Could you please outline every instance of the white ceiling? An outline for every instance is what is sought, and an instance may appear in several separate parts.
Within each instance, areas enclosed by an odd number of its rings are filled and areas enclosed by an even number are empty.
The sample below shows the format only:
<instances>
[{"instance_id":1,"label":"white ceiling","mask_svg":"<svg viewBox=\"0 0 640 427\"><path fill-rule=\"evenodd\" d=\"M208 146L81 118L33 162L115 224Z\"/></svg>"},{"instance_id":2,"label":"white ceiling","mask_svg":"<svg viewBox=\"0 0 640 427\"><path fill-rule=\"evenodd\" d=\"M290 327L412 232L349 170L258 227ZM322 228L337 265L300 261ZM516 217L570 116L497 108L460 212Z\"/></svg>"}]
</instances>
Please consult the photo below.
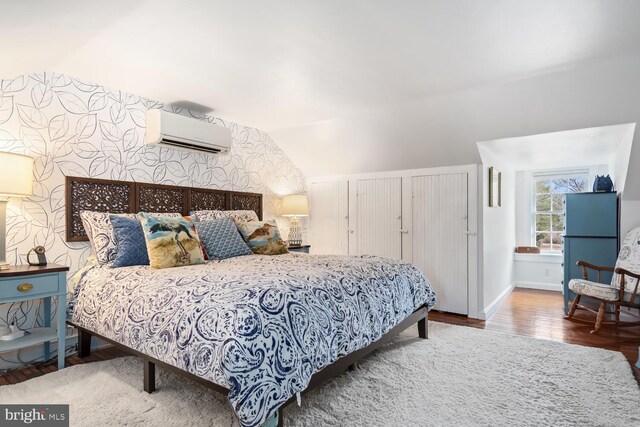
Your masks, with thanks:
<instances>
[{"instance_id":1,"label":"white ceiling","mask_svg":"<svg viewBox=\"0 0 640 427\"><path fill-rule=\"evenodd\" d=\"M603 165L611 165L624 139L635 130L635 123L629 124L599 127L512 138L508 138L478 143L496 157L509 164L513 170L538 170Z\"/></svg>"},{"instance_id":2,"label":"white ceiling","mask_svg":"<svg viewBox=\"0 0 640 427\"><path fill-rule=\"evenodd\" d=\"M634 122L640 118L640 2L633 0L469 0L359 1L265 0L243 1L113 0L106 2L32 0L4 2L0 19L0 78L44 70L60 72L165 102L189 102L211 108L214 115L265 129L308 175L378 171L477 162L476 141L578 128Z\"/></svg>"}]
</instances>

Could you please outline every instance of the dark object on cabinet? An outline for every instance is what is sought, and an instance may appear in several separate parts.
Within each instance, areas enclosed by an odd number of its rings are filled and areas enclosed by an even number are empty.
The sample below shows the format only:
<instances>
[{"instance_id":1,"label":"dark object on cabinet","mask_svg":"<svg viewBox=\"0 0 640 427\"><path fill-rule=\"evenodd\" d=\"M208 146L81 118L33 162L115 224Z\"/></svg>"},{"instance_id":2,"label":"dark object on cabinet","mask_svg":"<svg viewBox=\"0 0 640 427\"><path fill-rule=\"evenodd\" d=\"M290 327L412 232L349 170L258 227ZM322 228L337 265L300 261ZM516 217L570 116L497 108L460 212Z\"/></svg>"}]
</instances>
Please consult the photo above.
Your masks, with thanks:
<instances>
[{"instance_id":1,"label":"dark object on cabinet","mask_svg":"<svg viewBox=\"0 0 640 427\"><path fill-rule=\"evenodd\" d=\"M593 192L613 192L614 187L613 182L608 174L605 178L604 174L603 176L596 176L593 186Z\"/></svg>"},{"instance_id":2,"label":"dark object on cabinet","mask_svg":"<svg viewBox=\"0 0 640 427\"><path fill-rule=\"evenodd\" d=\"M582 268L577 265L578 261L586 262L594 265L609 266L615 265L619 248L618 204L617 193L610 192L608 193L574 193L566 194L565 205L564 265L564 275L563 286L565 309L565 313L568 313L568 303L575 298L575 294L568 289L568 284L571 279L582 277ZM610 283L612 276L612 272L603 271L599 280L603 283Z\"/></svg>"}]
</instances>

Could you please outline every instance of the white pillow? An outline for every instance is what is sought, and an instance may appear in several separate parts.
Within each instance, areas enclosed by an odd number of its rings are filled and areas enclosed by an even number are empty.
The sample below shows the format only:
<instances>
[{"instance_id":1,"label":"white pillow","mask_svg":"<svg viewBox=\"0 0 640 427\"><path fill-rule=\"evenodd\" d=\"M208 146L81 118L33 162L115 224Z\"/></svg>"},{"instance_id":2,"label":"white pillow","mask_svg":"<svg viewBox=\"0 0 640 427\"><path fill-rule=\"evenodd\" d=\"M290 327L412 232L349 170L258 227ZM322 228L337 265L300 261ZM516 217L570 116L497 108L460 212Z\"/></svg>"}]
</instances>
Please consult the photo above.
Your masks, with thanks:
<instances>
[{"instance_id":1,"label":"white pillow","mask_svg":"<svg viewBox=\"0 0 640 427\"><path fill-rule=\"evenodd\" d=\"M83 226L88 237L97 261L98 265L104 265L112 262L115 258L117 247L110 216L114 215L137 219L138 217L136 213L126 214L115 214L106 212L86 211L81 211L80 216L82 220ZM170 217L182 217L181 213L154 213L151 215Z\"/></svg>"},{"instance_id":2,"label":"white pillow","mask_svg":"<svg viewBox=\"0 0 640 427\"><path fill-rule=\"evenodd\" d=\"M235 223L242 222L260 221L254 210L200 210L191 212L191 218L195 221L207 221L225 218L231 218Z\"/></svg>"}]
</instances>

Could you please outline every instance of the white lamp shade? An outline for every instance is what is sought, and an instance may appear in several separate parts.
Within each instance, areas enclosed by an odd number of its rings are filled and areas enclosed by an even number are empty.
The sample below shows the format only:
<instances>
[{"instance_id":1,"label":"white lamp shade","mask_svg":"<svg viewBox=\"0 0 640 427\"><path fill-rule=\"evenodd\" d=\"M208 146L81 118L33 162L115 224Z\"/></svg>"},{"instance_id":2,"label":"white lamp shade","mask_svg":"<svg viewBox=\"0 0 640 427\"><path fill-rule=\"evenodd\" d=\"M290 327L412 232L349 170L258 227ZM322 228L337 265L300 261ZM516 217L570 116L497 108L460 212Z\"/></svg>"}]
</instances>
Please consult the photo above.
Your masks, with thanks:
<instances>
[{"instance_id":1,"label":"white lamp shade","mask_svg":"<svg viewBox=\"0 0 640 427\"><path fill-rule=\"evenodd\" d=\"M0 152L0 196L28 196L32 195L33 173L33 158L25 155L4 152Z\"/></svg>"},{"instance_id":2,"label":"white lamp shade","mask_svg":"<svg viewBox=\"0 0 640 427\"><path fill-rule=\"evenodd\" d=\"M281 215L288 217L299 217L308 216L309 213L308 206L307 196L303 194L297 195L290 195L284 196L282 200L282 204Z\"/></svg>"}]
</instances>

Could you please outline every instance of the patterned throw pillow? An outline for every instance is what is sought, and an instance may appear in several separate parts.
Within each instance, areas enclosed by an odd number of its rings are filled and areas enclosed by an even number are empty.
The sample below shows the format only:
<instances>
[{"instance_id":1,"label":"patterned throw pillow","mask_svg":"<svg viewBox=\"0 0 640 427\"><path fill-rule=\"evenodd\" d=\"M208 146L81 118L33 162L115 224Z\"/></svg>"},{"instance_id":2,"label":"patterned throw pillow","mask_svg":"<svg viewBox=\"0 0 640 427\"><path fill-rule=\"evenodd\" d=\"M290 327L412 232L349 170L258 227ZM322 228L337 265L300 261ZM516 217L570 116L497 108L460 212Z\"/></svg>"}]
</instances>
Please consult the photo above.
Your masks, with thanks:
<instances>
[{"instance_id":1,"label":"patterned throw pillow","mask_svg":"<svg viewBox=\"0 0 640 427\"><path fill-rule=\"evenodd\" d=\"M149 259L146 246L146 241L141 223L138 218L131 218L113 215L110 218L115 238L117 248L113 262L111 266L115 268L138 265L149 265Z\"/></svg>"},{"instance_id":2,"label":"patterned throw pillow","mask_svg":"<svg viewBox=\"0 0 640 427\"><path fill-rule=\"evenodd\" d=\"M223 259L245 255L253 255L252 251L246 244L233 221L229 217L216 220L195 222L195 226L199 236L203 243L209 259Z\"/></svg>"},{"instance_id":3,"label":"patterned throw pillow","mask_svg":"<svg viewBox=\"0 0 640 427\"><path fill-rule=\"evenodd\" d=\"M113 231L113 227L110 218L112 214L105 212L81 211L80 216L82 220L84 228L90 242L97 261L98 265L104 265L114 260L117 248ZM137 214L116 214L116 216L135 219Z\"/></svg>"},{"instance_id":4,"label":"patterned throw pillow","mask_svg":"<svg viewBox=\"0 0 640 427\"><path fill-rule=\"evenodd\" d=\"M237 224L237 226L247 244L255 254L268 255L276 255L288 253L287 245L281 237L275 221L256 221L252 222L242 222Z\"/></svg>"},{"instance_id":5,"label":"patterned throw pillow","mask_svg":"<svg viewBox=\"0 0 640 427\"><path fill-rule=\"evenodd\" d=\"M151 268L165 268L204 263L204 258L199 237L193 224L188 217L173 218L169 217L159 217L144 213L139 214L145 235L147 250L150 262Z\"/></svg>"},{"instance_id":6,"label":"patterned throw pillow","mask_svg":"<svg viewBox=\"0 0 640 427\"><path fill-rule=\"evenodd\" d=\"M236 223L242 222L259 221L257 214L252 210L201 210L197 211L192 211L190 214L194 221L207 221L225 218L231 218Z\"/></svg>"},{"instance_id":7,"label":"patterned throw pillow","mask_svg":"<svg viewBox=\"0 0 640 427\"><path fill-rule=\"evenodd\" d=\"M82 220L83 226L91 244L93 252L95 255L98 265L104 265L112 262L115 258L117 248L110 218L113 215L128 218L137 218L137 214L112 214L107 212L85 211L81 211L80 216ZM167 217L181 217L181 213L163 213L154 215L161 215Z\"/></svg>"}]
</instances>

